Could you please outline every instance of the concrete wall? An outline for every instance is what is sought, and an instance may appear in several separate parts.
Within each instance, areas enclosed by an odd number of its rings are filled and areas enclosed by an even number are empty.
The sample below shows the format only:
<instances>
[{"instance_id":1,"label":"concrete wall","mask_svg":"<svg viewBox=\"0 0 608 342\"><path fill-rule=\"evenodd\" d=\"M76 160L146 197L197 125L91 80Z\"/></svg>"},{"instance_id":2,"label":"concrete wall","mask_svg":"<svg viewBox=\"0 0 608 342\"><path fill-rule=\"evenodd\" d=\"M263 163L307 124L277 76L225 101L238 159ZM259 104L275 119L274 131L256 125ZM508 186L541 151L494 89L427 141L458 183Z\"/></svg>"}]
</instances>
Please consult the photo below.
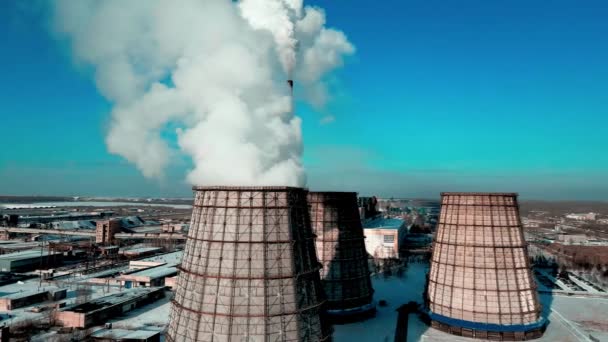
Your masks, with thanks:
<instances>
[{"instance_id":1,"label":"concrete wall","mask_svg":"<svg viewBox=\"0 0 608 342\"><path fill-rule=\"evenodd\" d=\"M382 259L391 258L398 258L399 254L399 229L364 229L366 252L373 257Z\"/></svg>"},{"instance_id":2,"label":"concrete wall","mask_svg":"<svg viewBox=\"0 0 608 342\"><path fill-rule=\"evenodd\" d=\"M55 313L55 318L58 324L67 327L71 327L84 328L86 324L85 319L85 313L80 313L69 311L59 311Z\"/></svg>"},{"instance_id":3,"label":"concrete wall","mask_svg":"<svg viewBox=\"0 0 608 342\"><path fill-rule=\"evenodd\" d=\"M170 289L175 289L177 284L177 276L173 276L175 277L166 277L165 280L165 286L172 288Z\"/></svg>"}]
</instances>

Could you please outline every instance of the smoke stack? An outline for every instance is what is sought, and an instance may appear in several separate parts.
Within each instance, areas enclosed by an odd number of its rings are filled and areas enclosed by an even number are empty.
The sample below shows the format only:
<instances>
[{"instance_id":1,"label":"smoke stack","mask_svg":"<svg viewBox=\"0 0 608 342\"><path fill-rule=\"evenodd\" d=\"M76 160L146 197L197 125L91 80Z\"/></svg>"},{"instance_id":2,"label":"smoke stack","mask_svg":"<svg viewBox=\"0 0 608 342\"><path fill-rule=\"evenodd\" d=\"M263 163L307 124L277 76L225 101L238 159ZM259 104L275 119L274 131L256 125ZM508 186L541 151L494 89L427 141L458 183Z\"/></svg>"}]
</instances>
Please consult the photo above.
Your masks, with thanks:
<instances>
[{"instance_id":1,"label":"smoke stack","mask_svg":"<svg viewBox=\"0 0 608 342\"><path fill-rule=\"evenodd\" d=\"M367 253L365 248L363 230L358 211L357 194L353 192L310 192L308 196L313 233L317 236L315 240L317 255L323 266L320 272L322 282L327 299L326 307L327 313L335 319L346 319L351 320L368 317L375 312L375 307L372 303L373 292L368 265Z\"/></svg>"},{"instance_id":2,"label":"smoke stack","mask_svg":"<svg viewBox=\"0 0 608 342\"><path fill-rule=\"evenodd\" d=\"M191 225L180 269L167 335L167 341L322 341L330 338L330 333L322 328L320 316L323 294L318 271L320 267L316 257L306 198L308 192L302 188L280 187L194 187L195 197Z\"/></svg>"},{"instance_id":3,"label":"smoke stack","mask_svg":"<svg viewBox=\"0 0 608 342\"><path fill-rule=\"evenodd\" d=\"M541 309L532 275L518 207L517 194L507 193L443 193L440 219L434 243L427 292L429 313L433 327L451 333L464 336L496 340L520 340L537 338L542 335L544 320L540 318Z\"/></svg>"}]
</instances>

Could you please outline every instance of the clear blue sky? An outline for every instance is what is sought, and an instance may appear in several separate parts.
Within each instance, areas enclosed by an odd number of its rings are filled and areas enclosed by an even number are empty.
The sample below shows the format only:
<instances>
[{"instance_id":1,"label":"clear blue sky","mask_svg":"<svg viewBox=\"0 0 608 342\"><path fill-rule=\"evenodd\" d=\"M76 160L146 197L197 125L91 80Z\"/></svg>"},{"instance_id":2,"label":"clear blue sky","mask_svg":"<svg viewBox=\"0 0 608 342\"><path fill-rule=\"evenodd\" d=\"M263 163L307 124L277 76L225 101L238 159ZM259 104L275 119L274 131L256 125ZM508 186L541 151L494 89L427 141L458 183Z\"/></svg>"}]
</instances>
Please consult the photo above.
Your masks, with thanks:
<instances>
[{"instance_id":1,"label":"clear blue sky","mask_svg":"<svg viewBox=\"0 0 608 342\"><path fill-rule=\"evenodd\" d=\"M309 186L314 189L334 188L391 196L437 197L440 191L516 191L525 199L608 199L608 1L396 1L314 1L307 2L325 7L330 25L343 30L358 49L338 76L337 92L328 108L320 114L301 104L297 110L304 120L305 164L309 172ZM144 179L133 166L106 151L104 133L111 107L97 92L86 70L75 68L67 48L51 38L43 7L27 8L15 1L0 1L0 76L0 128L0 194L51 194L175 196L189 195L189 186L182 181L187 164L174 166L163 184ZM337 118L333 123L320 124L320 118L328 114Z\"/></svg>"}]
</instances>

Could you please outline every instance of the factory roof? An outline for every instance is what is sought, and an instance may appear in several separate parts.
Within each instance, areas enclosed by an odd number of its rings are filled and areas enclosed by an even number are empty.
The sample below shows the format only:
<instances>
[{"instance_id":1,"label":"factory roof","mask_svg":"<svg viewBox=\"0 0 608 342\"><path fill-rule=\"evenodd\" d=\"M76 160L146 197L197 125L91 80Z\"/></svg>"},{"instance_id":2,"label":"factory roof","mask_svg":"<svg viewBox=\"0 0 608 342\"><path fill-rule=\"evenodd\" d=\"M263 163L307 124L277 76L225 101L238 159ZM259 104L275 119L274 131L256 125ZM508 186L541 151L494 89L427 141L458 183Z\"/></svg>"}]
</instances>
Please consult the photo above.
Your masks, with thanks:
<instances>
[{"instance_id":1,"label":"factory roof","mask_svg":"<svg viewBox=\"0 0 608 342\"><path fill-rule=\"evenodd\" d=\"M115 245L114 245L111 245L107 246L101 246L99 247L102 251L103 250L118 249L120 247Z\"/></svg>"},{"instance_id":2,"label":"factory roof","mask_svg":"<svg viewBox=\"0 0 608 342\"><path fill-rule=\"evenodd\" d=\"M152 225L150 226L143 226L130 228L130 231L134 233L151 233L162 232L162 226L158 225Z\"/></svg>"},{"instance_id":3,"label":"factory roof","mask_svg":"<svg viewBox=\"0 0 608 342\"><path fill-rule=\"evenodd\" d=\"M145 222L141 217L137 216L128 216L119 218L117 219L121 221L120 222L122 228L130 228L137 227L145 225Z\"/></svg>"},{"instance_id":4,"label":"factory roof","mask_svg":"<svg viewBox=\"0 0 608 342\"><path fill-rule=\"evenodd\" d=\"M174 275L178 272L175 264L170 266L154 267L131 273L129 273L127 277L148 277L152 279L160 278Z\"/></svg>"},{"instance_id":5,"label":"factory roof","mask_svg":"<svg viewBox=\"0 0 608 342\"><path fill-rule=\"evenodd\" d=\"M17 292L5 295L1 297L0 298L1 299L11 299L11 300L24 298L37 295L46 293L48 292L47 290L43 291L37 290L26 290L28 291Z\"/></svg>"},{"instance_id":6,"label":"factory roof","mask_svg":"<svg viewBox=\"0 0 608 342\"><path fill-rule=\"evenodd\" d=\"M95 332L90 336L93 338L112 339L129 340L146 340L160 334L160 331L140 330L111 329L102 329Z\"/></svg>"},{"instance_id":7,"label":"factory roof","mask_svg":"<svg viewBox=\"0 0 608 342\"><path fill-rule=\"evenodd\" d=\"M143 253L157 251L161 250L161 248L159 247L140 247L138 248L126 249L122 251L123 255L125 253Z\"/></svg>"},{"instance_id":8,"label":"factory roof","mask_svg":"<svg viewBox=\"0 0 608 342\"><path fill-rule=\"evenodd\" d=\"M0 243L0 248L5 249L32 249L40 246L41 244L38 242L31 242L15 241L12 240L8 241L2 241L2 243Z\"/></svg>"},{"instance_id":9,"label":"factory roof","mask_svg":"<svg viewBox=\"0 0 608 342\"><path fill-rule=\"evenodd\" d=\"M27 259L37 258L41 256L41 255L44 256L49 255L49 251L30 250L26 250L28 251L24 251L12 253L8 254L0 255L0 261L13 261ZM52 253L50 254L57 255L62 253Z\"/></svg>"},{"instance_id":10,"label":"factory roof","mask_svg":"<svg viewBox=\"0 0 608 342\"><path fill-rule=\"evenodd\" d=\"M96 222L91 220L81 220L77 221L65 221L53 222L52 224L53 228L58 229L95 229L96 227Z\"/></svg>"},{"instance_id":11,"label":"factory roof","mask_svg":"<svg viewBox=\"0 0 608 342\"><path fill-rule=\"evenodd\" d=\"M91 313L105 308L111 306L127 302L157 291L162 291L162 288L136 288L133 289L95 299L86 303L73 305L61 310L62 311L66 311L82 313Z\"/></svg>"},{"instance_id":12,"label":"factory roof","mask_svg":"<svg viewBox=\"0 0 608 342\"><path fill-rule=\"evenodd\" d=\"M398 229L402 227L404 223L404 220L395 218L374 218L363 221L363 229Z\"/></svg>"},{"instance_id":13,"label":"factory roof","mask_svg":"<svg viewBox=\"0 0 608 342\"><path fill-rule=\"evenodd\" d=\"M66 218L85 217L96 216L100 216L104 213L96 212L71 212L67 213L62 213L46 215L38 215L34 214L30 215L26 214L18 216L21 218L26 219L57 219Z\"/></svg>"}]
</instances>

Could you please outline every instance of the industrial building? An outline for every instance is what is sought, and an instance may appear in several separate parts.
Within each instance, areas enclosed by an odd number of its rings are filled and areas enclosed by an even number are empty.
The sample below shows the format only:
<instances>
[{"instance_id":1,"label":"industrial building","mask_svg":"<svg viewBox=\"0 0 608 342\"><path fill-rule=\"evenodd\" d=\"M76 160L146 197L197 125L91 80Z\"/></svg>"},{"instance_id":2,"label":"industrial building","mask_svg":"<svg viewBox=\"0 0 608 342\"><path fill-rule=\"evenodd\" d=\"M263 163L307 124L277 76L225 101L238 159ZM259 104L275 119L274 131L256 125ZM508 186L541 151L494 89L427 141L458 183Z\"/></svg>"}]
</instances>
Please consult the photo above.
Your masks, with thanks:
<instances>
[{"instance_id":1,"label":"industrial building","mask_svg":"<svg viewBox=\"0 0 608 342\"><path fill-rule=\"evenodd\" d=\"M53 252L50 253L45 250L27 250L8 254L0 255L0 271L5 272L26 272L38 269L52 267L61 264L63 256L63 253Z\"/></svg>"},{"instance_id":2,"label":"industrial building","mask_svg":"<svg viewBox=\"0 0 608 342\"><path fill-rule=\"evenodd\" d=\"M331 337L323 325L320 316L323 303L323 292L319 276L320 265L316 256L307 203L307 191L301 188L283 187L195 187L195 197L190 230L183 257L176 291L172 307L167 335L168 341L289 341L323 341Z\"/></svg>"},{"instance_id":3,"label":"industrial building","mask_svg":"<svg viewBox=\"0 0 608 342\"><path fill-rule=\"evenodd\" d=\"M541 336L545 323L540 317L541 308L528 258L527 248L519 215L517 194L507 193L442 193L440 219L434 243L426 296L432 327L454 334L478 338L499 340L532 339Z\"/></svg>"},{"instance_id":4,"label":"industrial building","mask_svg":"<svg viewBox=\"0 0 608 342\"><path fill-rule=\"evenodd\" d=\"M0 298L0 311L8 311L27 306L49 300L57 301L66 298L67 293L67 289L55 289L51 290L46 290L30 291L18 292L7 295Z\"/></svg>"},{"instance_id":5,"label":"industrial building","mask_svg":"<svg viewBox=\"0 0 608 342\"><path fill-rule=\"evenodd\" d=\"M590 239L584 234L558 234L557 236L557 240L565 244L570 245L580 245L585 243Z\"/></svg>"},{"instance_id":6,"label":"industrial building","mask_svg":"<svg viewBox=\"0 0 608 342\"><path fill-rule=\"evenodd\" d=\"M357 201L359 210L360 219L362 220L371 218L379 214L378 201L377 197L358 197Z\"/></svg>"},{"instance_id":7,"label":"industrial building","mask_svg":"<svg viewBox=\"0 0 608 342\"><path fill-rule=\"evenodd\" d=\"M22 226L28 226L31 224L44 224L62 221L82 221L99 220L106 219L115 213L111 211L93 212L84 213L82 212L65 212L55 213L48 215L41 215L31 214L31 209L22 213L14 213L2 215L2 217L11 227ZM30 214L27 214L29 210Z\"/></svg>"},{"instance_id":8,"label":"industrial building","mask_svg":"<svg viewBox=\"0 0 608 342\"><path fill-rule=\"evenodd\" d=\"M65 230L74 229L88 229L92 230L96 229L96 222L91 220L77 220L73 221L59 221L53 222L47 225L49 227L53 229L67 229Z\"/></svg>"},{"instance_id":9,"label":"industrial building","mask_svg":"<svg viewBox=\"0 0 608 342\"><path fill-rule=\"evenodd\" d=\"M95 242L99 244L105 245L109 245L114 243L114 234L121 232L121 221L118 219L113 219L109 220L98 221L96 224L96 238Z\"/></svg>"},{"instance_id":10,"label":"industrial building","mask_svg":"<svg viewBox=\"0 0 608 342\"><path fill-rule=\"evenodd\" d=\"M399 253L400 243L404 238L407 233L407 228L403 219L376 217L375 218L364 220L363 224L365 239L365 247L368 254L374 258L382 259L395 258L399 258Z\"/></svg>"},{"instance_id":11,"label":"industrial building","mask_svg":"<svg viewBox=\"0 0 608 342\"><path fill-rule=\"evenodd\" d=\"M28 242L20 240L13 239L11 240L0 240L0 254L8 254L17 252L22 251L33 250L37 248L40 249L41 243L37 241Z\"/></svg>"},{"instance_id":12,"label":"industrial building","mask_svg":"<svg viewBox=\"0 0 608 342\"><path fill-rule=\"evenodd\" d=\"M160 266L145 269L131 273L119 276L118 279L125 288L140 287L150 287L165 286L165 278L177 275L178 271L176 267L170 266Z\"/></svg>"},{"instance_id":13,"label":"industrial building","mask_svg":"<svg viewBox=\"0 0 608 342\"><path fill-rule=\"evenodd\" d=\"M365 317L373 313L375 308L373 304L373 289L371 283L367 252L366 252L362 225L359 217L356 192L311 192L308 196L312 229L316 237L315 242L318 259L324 267L320 270L321 281L327 298L326 311L333 316Z\"/></svg>"},{"instance_id":14,"label":"industrial building","mask_svg":"<svg viewBox=\"0 0 608 342\"><path fill-rule=\"evenodd\" d=\"M99 249L101 255L108 257L117 256L119 252L119 246L107 245L109 246L100 246Z\"/></svg>"},{"instance_id":15,"label":"industrial building","mask_svg":"<svg viewBox=\"0 0 608 342\"><path fill-rule=\"evenodd\" d=\"M55 318L59 324L66 327L81 328L87 328L94 325L105 323L108 319L118 316L164 297L164 288L140 288L128 290L123 292L95 299L86 303L71 305L55 313Z\"/></svg>"},{"instance_id":16,"label":"industrial building","mask_svg":"<svg viewBox=\"0 0 608 342\"><path fill-rule=\"evenodd\" d=\"M132 248L126 249L119 251L119 254L129 258L139 257L150 256L158 253L162 251L162 248L158 247L135 247L137 248Z\"/></svg>"},{"instance_id":17,"label":"industrial building","mask_svg":"<svg viewBox=\"0 0 608 342\"><path fill-rule=\"evenodd\" d=\"M585 214L578 213L574 213L566 215L566 219L567 218L580 221L595 221L597 217L597 213L591 213L593 212L589 213L583 213Z\"/></svg>"},{"instance_id":18,"label":"industrial building","mask_svg":"<svg viewBox=\"0 0 608 342\"><path fill-rule=\"evenodd\" d=\"M189 226L190 225L178 223L164 223L161 228L162 232L169 233L180 233L188 230Z\"/></svg>"}]
</instances>

